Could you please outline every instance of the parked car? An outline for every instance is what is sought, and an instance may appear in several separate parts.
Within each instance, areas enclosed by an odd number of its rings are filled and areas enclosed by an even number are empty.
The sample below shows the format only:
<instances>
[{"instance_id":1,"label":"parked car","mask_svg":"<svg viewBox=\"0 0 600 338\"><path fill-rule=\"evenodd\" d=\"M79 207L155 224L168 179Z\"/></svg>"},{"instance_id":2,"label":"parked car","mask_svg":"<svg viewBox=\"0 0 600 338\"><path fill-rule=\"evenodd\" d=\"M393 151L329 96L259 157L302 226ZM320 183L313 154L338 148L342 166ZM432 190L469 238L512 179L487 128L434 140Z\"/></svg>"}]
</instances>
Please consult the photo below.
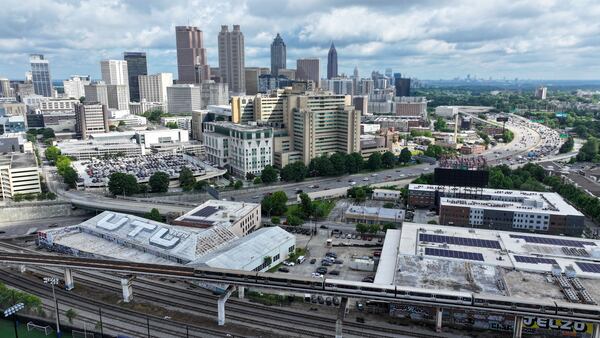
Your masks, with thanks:
<instances>
[{"instance_id":1,"label":"parked car","mask_svg":"<svg viewBox=\"0 0 600 338\"><path fill-rule=\"evenodd\" d=\"M340 274L340 272L336 270L333 270L329 272L330 275L334 275L336 276Z\"/></svg>"},{"instance_id":2,"label":"parked car","mask_svg":"<svg viewBox=\"0 0 600 338\"><path fill-rule=\"evenodd\" d=\"M338 297L333 297L333 303L335 306L339 306L340 305L340 301Z\"/></svg>"},{"instance_id":3,"label":"parked car","mask_svg":"<svg viewBox=\"0 0 600 338\"><path fill-rule=\"evenodd\" d=\"M328 229L328 226L324 225L321 225L320 228L323 229Z\"/></svg>"},{"instance_id":4,"label":"parked car","mask_svg":"<svg viewBox=\"0 0 600 338\"><path fill-rule=\"evenodd\" d=\"M310 264L315 264L316 262L316 258L314 258L310 260Z\"/></svg>"},{"instance_id":5,"label":"parked car","mask_svg":"<svg viewBox=\"0 0 600 338\"><path fill-rule=\"evenodd\" d=\"M282 267L277 270L280 272L288 273L290 270L288 268Z\"/></svg>"},{"instance_id":6,"label":"parked car","mask_svg":"<svg viewBox=\"0 0 600 338\"><path fill-rule=\"evenodd\" d=\"M330 296L326 297L325 301L326 305L331 306L332 304L332 297L328 297Z\"/></svg>"},{"instance_id":7,"label":"parked car","mask_svg":"<svg viewBox=\"0 0 600 338\"><path fill-rule=\"evenodd\" d=\"M343 260L337 259L335 259L334 264L343 264Z\"/></svg>"},{"instance_id":8,"label":"parked car","mask_svg":"<svg viewBox=\"0 0 600 338\"><path fill-rule=\"evenodd\" d=\"M324 300L323 296L319 295L317 298L319 304L324 304Z\"/></svg>"},{"instance_id":9,"label":"parked car","mask_svg":"<svg viewBox=\"0 0 600 338\"><path fill-rule=\"evenodd\" d=\"M324 260L321 262L322 267L323 266L331 266L332 264L331 262Z\"/></svg>"},{"instance_id":10,"label":"parked car","mask_svg":"<svg viewBox=\"0 0 600 338\"><path fill-rule=\"evenodd\" d=\"M316 272L320 274L326 274L328 270L327 269L327 268L323 266L316 268Z\"/></svg>"},{"instance_id":11,"label":"parked car","mask_svg":"<svg viewBox=\"0 0 600 338\"><path fill-rule=\"evenodd\" d=\"M362 279L362 282L366 282L371 283L375 280L370 277L366 277Z\"/></svg>"},{"instance_id":12,"label":"parked car","mask_svg":"<svg viewBox=\"0 0 600 338\"><path fill-rule=\"evenodd\" d=\"M337 254L334 252L328 252L324 255L327 257L330 257L337 258Z\"/></svg>"},{"instance_id":13,"label":"parked car","mask_svg":"<svg viewBox=\"0 0 600 338\"><path fill-rule=\"evenodd\" d=\"M296 263L286 261L285 260L282 264L286 266L294 266L295 264Z\"/></svg>"}]
</instances>

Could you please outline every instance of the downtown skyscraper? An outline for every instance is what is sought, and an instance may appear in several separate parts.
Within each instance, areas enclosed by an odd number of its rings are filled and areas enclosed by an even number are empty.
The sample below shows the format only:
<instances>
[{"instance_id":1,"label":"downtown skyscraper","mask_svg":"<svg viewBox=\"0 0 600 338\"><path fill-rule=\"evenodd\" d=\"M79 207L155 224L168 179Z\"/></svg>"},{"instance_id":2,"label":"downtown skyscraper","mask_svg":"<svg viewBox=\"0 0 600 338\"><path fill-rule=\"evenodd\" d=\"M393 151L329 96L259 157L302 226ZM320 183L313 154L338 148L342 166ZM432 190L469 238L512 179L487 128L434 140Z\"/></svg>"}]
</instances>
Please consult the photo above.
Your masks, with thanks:
<instances>
[{"instance_id":1,"label":"downtown skyscraper","mask_svg":"<svg viewBox=\"0 0 600 338\"><path fill-rule=\"evenodd\" d=\"M233 25L233 31L229 31L227 25L222 25L218 37L218 46L219 68L220 75L223 82L228 84L230 92L237 94L245 93L245 67L244 38L239 25Z\"/></svg>"},{"instance_id":2,"label":"downtown skyscraper","mask_svg":"<svg viewBox=\"0 0 600 338\"><path fill-rule=\"evenodd\" d=\"M140 100L139 83L138 76L148 74L147 69L147 64L146 53L142 52L124 52L124 59L127 63L127 67L129 82L129 88L130 100L135 102L139 102Z\"/></svg>"},{"instance_id":3,"label":"downtown skyscraper","mask_svg":"<svg viewBox=\"0 0 600 338\"><path fill-rule=\"evenodd\" d=\"M31 54L30 56L31 72L33 85L35 94L40 95L46 97L53 97L53 88L50 74L49 63L42 54Z\"/></svg>"},{"instance_id":4,"label":"downtown skyscraper","mask_svg":"<svg viewBox=\"0 0 600 338\"><path fill-rule=\"evenodd\" d=\"M338 76L338 61L337 52L333 42L332 42L328 53L327 72L327 79L331 79L334 78Z\"/></svg>"},{"instance_id":5,"label":"downtown skyscraper","mask_svg":"<svg viewBox=\"0 0 600 338\"><path fill-rule=\"evenodd\" d=\"M207 63L206 50L203 43L203 32L196 27L190 26L176 26L176 33L177 62L178 70L178 83L198 83L210 79L210 68Z\"/></svg>"},{"instance_id":6,"label":"downtown skyscraper","mask_svg":"<svg viewBox=\"0 0 600 338\"><path fill-rule=\"evenodd\" d=\"M277 77L279 74L279 69L286 69L286 46L284 42L279 33L278 32L271 45L271 75Z\"/></svg>"}]
</instances>

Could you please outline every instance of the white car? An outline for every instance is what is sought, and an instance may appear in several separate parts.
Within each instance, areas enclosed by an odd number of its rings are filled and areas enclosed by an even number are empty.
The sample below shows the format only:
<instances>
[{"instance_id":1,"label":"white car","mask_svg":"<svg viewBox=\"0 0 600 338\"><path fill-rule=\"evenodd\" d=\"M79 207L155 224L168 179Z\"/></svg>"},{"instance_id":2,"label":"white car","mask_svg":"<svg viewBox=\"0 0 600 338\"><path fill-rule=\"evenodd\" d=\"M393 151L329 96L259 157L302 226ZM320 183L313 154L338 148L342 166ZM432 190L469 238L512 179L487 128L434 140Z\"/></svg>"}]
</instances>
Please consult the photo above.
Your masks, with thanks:
<instances>
[{"instance_id":1,"label":"white car","mask_svg":"<svg viewBox=\"0 0 600 338\"><path fill-rule=\"evenodd\" d=\"M310 275L313 277L317 278L321 278L322 276L321 274L314 272Z\"/></svg>"},{"instance_id":2,"label":"white car","mask_svg":"<svg viewBox=\"0 0 600 338\"><path fill-rule=\"evenodd\" d=\"M294 266L295 264L296 263L286 261L285 260L282 264L286 266Z\"/></svg>"},{"instance_id":3,"label":"white car","mask_svg":"<svg viewBox=\"0 0 600 338\"><path fill-rule=\"evenodd\" d=\"M369 181L369 178L365 177L364 179L363 177L363 181Z\"/></svg>"}]
</instances>

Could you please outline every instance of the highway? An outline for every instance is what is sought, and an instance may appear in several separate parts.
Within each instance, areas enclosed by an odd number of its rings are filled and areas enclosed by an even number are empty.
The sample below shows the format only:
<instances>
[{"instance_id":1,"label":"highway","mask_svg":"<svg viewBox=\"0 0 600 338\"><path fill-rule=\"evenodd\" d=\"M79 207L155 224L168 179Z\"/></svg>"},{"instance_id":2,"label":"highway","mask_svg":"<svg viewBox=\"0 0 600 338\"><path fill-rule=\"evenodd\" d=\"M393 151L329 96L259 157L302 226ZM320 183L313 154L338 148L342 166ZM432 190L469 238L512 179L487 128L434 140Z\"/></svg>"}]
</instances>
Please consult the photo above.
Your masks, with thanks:
<instances>
[{"instance_id":1,"label":"highway","mask_svg":"<svg viewBox=\"0 0 600 338\"><path fill-rule=\"evenodd\" d=\"M483 305L475 302L466 303L461 298L450 302L451 297L456 297L451 291L418 289L420 293L428 294L432 292L445 296L441 298L435 298L416 296L398 298L398 294L385 291L384 286L367 283L341 281L328 279L303 278L294 276L284 276L267 273L258 273L208 268L198 268L130 262L122 261L24 253L0 252L0 261L9 264L39 265L88 270L95 270L126 274L149 275L173 279L191 280L251 287L284 290L300 293L321 294L352 298L366 298L376 300L399 302L415 305L434 307L439 307L518 315L552 317L545 307L527 305L519 306L524 300L501 296L495 296L505 302L517 304L513 307L491 303ZM560 303L560 309L572 309L567 313L561 313L560 318L572 320L600 323L600 307L569 303ZM363 286L370 291L365 291L357 285ZM349 288L343 285L355 285Z\"/></svg>"}]
</instances>

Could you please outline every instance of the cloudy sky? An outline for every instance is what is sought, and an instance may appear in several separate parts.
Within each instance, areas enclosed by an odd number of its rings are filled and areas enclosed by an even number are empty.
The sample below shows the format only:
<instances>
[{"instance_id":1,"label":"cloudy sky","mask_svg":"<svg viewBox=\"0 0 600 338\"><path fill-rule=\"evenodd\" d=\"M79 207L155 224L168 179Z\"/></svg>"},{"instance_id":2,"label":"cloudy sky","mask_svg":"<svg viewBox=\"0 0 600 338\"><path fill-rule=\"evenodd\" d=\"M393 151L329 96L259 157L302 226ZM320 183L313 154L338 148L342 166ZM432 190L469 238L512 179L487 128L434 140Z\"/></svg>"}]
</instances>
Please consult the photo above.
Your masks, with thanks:
<instances>
[{"instance_id":1,"label":"cloudy sky","mask_svg":"<svg viewBox=\"0 0 600 338\"><path fill-rule=\"evenodd\" d=\"M362 76L387 67L406 75L423 79L463 77L469 74L479 77L550 79L600 79L600 1L528 0L450 0L446 1L422 0L193 0L2 0L0 15L0 75L20 80L29 68L27 54L42 53L50 60L53 79L61 79L73 74L90 74L94 78L99 78L99 60L110 58L122 58L122 51L147 51L150 72L176 72L176 59L174 26L192 24L203 30L211 66L218 66L216 44L220 25L240 24L245 37L246 66L270 66L270 43L278 31L287 43L288 68L295 68L295 59L302 57L321 57L323 74L330 42L334 41L338 52L340 72L351 73L356 64Z\"/></svg>"}]
</instances>

